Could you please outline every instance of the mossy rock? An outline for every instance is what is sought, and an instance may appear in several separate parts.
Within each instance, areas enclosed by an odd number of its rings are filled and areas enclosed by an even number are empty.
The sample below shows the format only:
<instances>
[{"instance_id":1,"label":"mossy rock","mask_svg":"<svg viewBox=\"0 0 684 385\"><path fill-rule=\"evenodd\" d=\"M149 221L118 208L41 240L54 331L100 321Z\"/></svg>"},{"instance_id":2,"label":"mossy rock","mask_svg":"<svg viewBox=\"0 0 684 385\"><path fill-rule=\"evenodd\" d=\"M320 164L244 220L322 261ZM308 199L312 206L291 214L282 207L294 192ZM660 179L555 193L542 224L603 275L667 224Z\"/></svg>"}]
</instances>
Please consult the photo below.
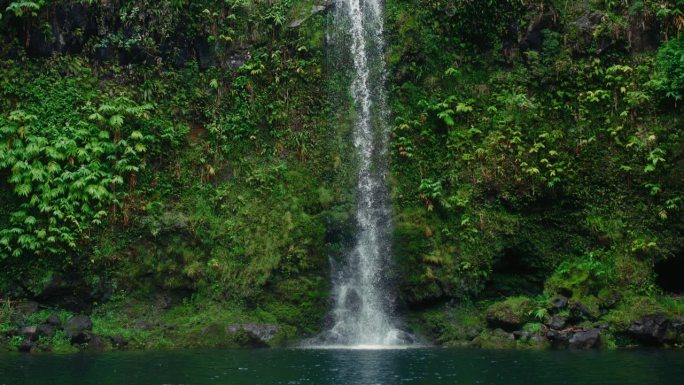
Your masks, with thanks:
<instances>
[{"instance_id":1,"label":"mossy rock","mask_svg":"<svg viewBox=\"0 0 684 385\"><path fill-rule=\"evenodd\" d=\"M496 330L485 332L481 336L474 339L472 345L478 347L488 349L514 349L516 346L516 341L513 335L501 329L494 329Z\"/></svg>"},{"instance_id":2,"label":"mossy rock","mask_svg":"<svg viewBox=\"0 0 684 385\"><path fill-rule=\"evenodd\" d=\"M500 302L495 303L488 307L485 314L487 323L491 328L500 328L507 331L512 331L520 329L527 321L529 317L529 313L533 310L534 304L532 300L526 297L512 297Z\"/></svg>"}]
</instances>

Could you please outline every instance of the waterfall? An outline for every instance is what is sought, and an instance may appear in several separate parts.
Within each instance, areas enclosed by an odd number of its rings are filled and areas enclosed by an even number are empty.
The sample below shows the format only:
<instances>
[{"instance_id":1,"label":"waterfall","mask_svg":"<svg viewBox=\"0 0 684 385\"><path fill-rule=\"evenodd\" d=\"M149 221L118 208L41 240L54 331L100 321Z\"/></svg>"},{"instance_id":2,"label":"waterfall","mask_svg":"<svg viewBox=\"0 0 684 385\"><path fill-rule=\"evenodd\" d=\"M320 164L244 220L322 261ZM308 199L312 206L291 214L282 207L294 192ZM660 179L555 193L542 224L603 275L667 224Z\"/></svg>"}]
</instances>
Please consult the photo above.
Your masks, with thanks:
<instances>
[{"instance_id":1,"label":"waterfall","mask_svg":"<svg viewBox=\"0 0 684 385\"><path fill-rule=\"evenodd\" d=\"M351 84L350 89L353 103L354 119L353 139L358 163L356 220L358 227L354 248L348 254L342 266L333 266L333 296L334 300L333 319L334 326L324 335L324 343L331 345L358 346L394 346L406 344L411 337L397 328L391 316L393 298L386 286L386 275L391 263L391 213L387 183L387 144L388 140L387 113L385 98L385 68L383 54L383 8L380 0L335 0L333 31L341 42L334 48L346 50L343 55L349 56Z\"/></svg>"}]
</instances>

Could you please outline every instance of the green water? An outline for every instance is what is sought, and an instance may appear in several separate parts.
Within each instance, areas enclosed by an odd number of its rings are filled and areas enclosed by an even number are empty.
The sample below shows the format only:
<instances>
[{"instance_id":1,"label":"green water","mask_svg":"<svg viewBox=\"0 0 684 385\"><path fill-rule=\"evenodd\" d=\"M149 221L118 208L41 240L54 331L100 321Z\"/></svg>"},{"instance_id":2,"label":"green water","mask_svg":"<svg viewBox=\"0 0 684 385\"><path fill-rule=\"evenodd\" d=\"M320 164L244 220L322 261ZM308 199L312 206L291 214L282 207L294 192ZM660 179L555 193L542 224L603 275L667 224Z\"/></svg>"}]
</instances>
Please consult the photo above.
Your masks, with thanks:
<instances>
[{"instance_id":1,"label":"green water","mask_svg":"<svg viewBox=\"0 0 684 385\"><path fill-rule=\"evenodd\" d=\"M286 385L309 384L323 385L328 384L354 385L359 384L496 384L519 385L566 384L613 384L617 385L684 384L684 352L669 350L605 351L497 351L441 349L386 350L364 351L342 350L307 350L273 349L269 350L226 350L154 352L119 352L92 354L56 355L52 354L12 355L0 355L0 384L61 384L228 384L235 385L282 384Z\"/></svg>"}]
</instances>

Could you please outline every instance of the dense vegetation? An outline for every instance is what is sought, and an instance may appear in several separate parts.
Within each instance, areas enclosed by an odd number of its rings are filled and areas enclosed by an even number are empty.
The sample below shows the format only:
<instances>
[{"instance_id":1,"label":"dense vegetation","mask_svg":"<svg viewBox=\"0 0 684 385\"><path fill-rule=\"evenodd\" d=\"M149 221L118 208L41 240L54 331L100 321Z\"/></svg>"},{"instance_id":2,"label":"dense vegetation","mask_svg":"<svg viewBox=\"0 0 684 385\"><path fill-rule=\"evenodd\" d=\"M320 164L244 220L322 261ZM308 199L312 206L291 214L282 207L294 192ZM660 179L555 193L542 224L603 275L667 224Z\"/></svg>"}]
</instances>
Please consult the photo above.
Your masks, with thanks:
<instances>
[{"instance_id":1,"label":"dense vegetation","mask_svg":"<svg viewBox=\"0 0 684 385\"><path fill-rule=\"evenodd\" d=\"M228 0L0 1L0 299L0 332L15 349L24 337L10 333L18 326L40 323L53 311L64 321L74 313L91 313L94 334L123 337L137 347L243 344L245 336L224 332L224 325L248 322L279 325L276 343L313 334L322 327L328 304L328 258L342 255L353 235L354 168L345 95L348 83L324 48L328 5L306 0ZM537 333L552 313L549 302L559 292L589 312L574 323L605 323L610 346L632 343L620 333L633 321L648 314L684 315L679 276L684 273L684 170L681 104L684 90L684 3L678 0L604 1L508 0L504 1L388 0L386 4L388 84L392 114L392 196L395 209L395 268L401 301L413 328L443 344L478 338L481 346L492 344L496 334L484 328L486 319L514 318L518 328ZM50 344L70 349L67 336L57 332ZM26 311L26 299L40 302L39 312Z\"/></svg>"}]
</instances>

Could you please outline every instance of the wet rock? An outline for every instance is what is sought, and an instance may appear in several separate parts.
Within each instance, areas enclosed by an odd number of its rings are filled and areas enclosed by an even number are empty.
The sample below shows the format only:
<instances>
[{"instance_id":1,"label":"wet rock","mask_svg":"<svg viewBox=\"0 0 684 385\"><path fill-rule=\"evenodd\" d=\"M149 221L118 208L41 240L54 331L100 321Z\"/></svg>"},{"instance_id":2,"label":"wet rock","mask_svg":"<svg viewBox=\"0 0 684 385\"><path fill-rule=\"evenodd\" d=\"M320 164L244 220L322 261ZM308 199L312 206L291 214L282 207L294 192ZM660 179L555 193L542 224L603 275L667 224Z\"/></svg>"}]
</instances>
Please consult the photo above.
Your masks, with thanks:
<instances>
[{"instance_id":1,"label":"wet rock","mask_svg":"<svg viewBox=\"0 0 684 385\"><path fill-rule=\"evenodd\" d=\"M87 312L91 307L92 296L89 289L82 284L82 280L77 276L54 274L48 283L38 295L37 298L42 304L56 305L62 308L75 312Z\"/></svg>"},{"instance_id":2,"label":"wet rock","mask_svg":"<svg viewBox=\"0 0 684 385\"><path fill-rule=\"evenodd\" d=\"M517 331L513 332L514 339L519 340L523 342L525 342L529 340L531 335L530 333L523 331Z\"/></svg>"},{"instance_id":3,"label":"wet rock","mask_svg":"<svg viewBox=\"0 0 684 385\"><path fill-rule=\"evenodd\" d=\"M73 344L78 344L87 343L91 339L92 322L88 316L82 315L78 315L73 317L67 321L64 328L65 330L65 335L70 338Z\"/></svg>"},{"instance_id":4,"label":"wet rock","mask_svg":"<svg viewBox=\"0 0 684 385\"><path fill-rule=\"evenodd\" d=\"M251 56L249 52L240 52L236 51L228 56L225 62L225 66L229 68L234 70L239 68L250 60Z\"/></svg>"},{"instance_id":5,"label":"wet rock","mask_svg":"<svg viewBox=\"0 0 684 385\"><path fill-rule=\"evenodd\" d=\"M595 38L594 36L594 32L600 25L605 15L602 11L595 11L594 12L588 13L582 16L570 24L570 29L575 31L575 36L572 44L574 53L584 53L591 45ZM609 42L602 41L597 48L604 50Z\"/></svg>"},{"instance_id":6,"label":"wet rock","mask_svg":"<svg viewBox=\"0 0 684 385\"><path fill-rule=\"evenodd\" d=\"M466 327L465 334L466 339L471 340L477 337L481 334L482 330L480 328L473 326L471 326L467 328Z\"/></svg>"},{"instance_id":7,"label":"wet rock","mask_svg":"<svg viewBox=\"0 0 684 385\"><path fill-rule=\"evenodd\" d=\"M209 45L206 38L198 38L193 46L196 55L196 59L200 69L205 70L211 67L214 63L214 53L212 49Z\"/></svg>"},{"instance_id":8,"label":"wet rock","mask_svg":"<svg viewBox=\"0 0 684 385\"><path fill-rule=\"evenodd\" d=\"M25 341L35 341L38 339L37 328L36 326L27 326L19 329L17 334L21 336L23 336Z\"/></svg>"},{"instance_id":9,"label":"wet rock","mask_svg":"<svg viewBox=\"0 0 684 385\"><path fill-rule=\"evenodd\" d=\"M361 297L356 290L350 289L352 290L347 291L346 295L344 299L344 308L349 311L353 313L358 313L363 305L363 301Z\"/></svg>"},{"instance_id":10,"label":"wet rock","mask_svg":"<svg viewBox=\"0 0 684 385\"><path fill-rule=\"evenodd\" d=\"M670 321L670 327L674 332L679 333L684 333L684 318L675 318Z\"/></svg>"},{"instance_id":11,"label":"wet rock","mask_svg":"<svg viewBox=\"0 0 684 385\"><path fill-rule=\"evenodd\" d=\"M547 343L547 338L541 333L535 333L537 334L533 334L530 338L530 342L534 343L536 345L542 345Z\"/></svg>"},{"instance_id":12,"label":"wet rock","mask_svg":"<svg viewBox=\"0 0 684 385\"><path fill-rule=\"evenodd\" d=\"M151 329L153 325L148 321L143 319L139 319L134 321L134 328L140 330L145 330L143 331L149 330Z\"/></svg>"},{"instance_id":13,"label":"wet rock","mask_svg":"<svg viewBox=\"0 0 684 385\"><path fill-rule=\"evenodd\" d=\"M656 50L659 46L661 41L661 31L658 18L652 15L648 15L644 12L638 12L630 17L628 22L627 39L629 47L631 51L639 52Z\"/></svg>"},{"instance_id":14,"label":"wet rock","mask_svg":"<svg viewBox=\"0 0 684 385\"><path fill-rule=\"evenodd\" d=\"M554 316L548 318L546 323L545 323L548 327L552 329L559 330L563 329L567 324L567 318L563 316L559 315L552 315Z\"/></svg>"},{"instance_id":15,"label":"wet rock","mask_svg":"<svg viewBox=\"0 0 684 385\"><path fill-rule=\"evenodd\" d=\"M123 348L127 346L128 342L124 337L120 336L110 336L110 341L113 347L118 348Z\"/></svg>"},{"instance_id":16,"label":"wet rock","mask_svg":"<svg viewBox=\"0 0 684 385\"><path fill-rule=\"evenodd\" d=\"M303 17L296 20L292 22L287 26L290 28L297 28L303 24L307 20L311 17L319 13L326 11L332 4L332 2L329 2L323 5L313 5L309 13Z\"/></svg>"},{"instance_id":17,"label":"wet rock","mask_svg":"<svg viewBox=\"0 0 684 385\"><path fill-rule=\"evenodd\" d=\"M503 56L505 60L508 64L512 63L515 56L515 49L517 48L518 42L519 27L517 22L509 24L507 31L506 36L503 42Z\"/></svg>"},{"instance_id":18,"label":"wet rock","mask_svg":"<svg viewBox=\"0 0 684 385\"><path fill-rule=\"evenodd\" d=\"M36 327L36 335L39 337L43 337L50 338L54 336L55 332L54 328L52 325L48 324L41 324Z\"/></svg>"},{"instance_id":19,"label":"wet rock","mask_svg":"<svg viewBox=\"0 0 684 385\"><path fill-rule=\"evenodd\" d=\"M626 331L628 335L643 343L651 345L659 345L664 343L666 338L667 333L670 322L663 314L653 315L645 316L638 320L633 321Z\"/></svg>"},{"instance_id":20,"label":"wet rock","mask_svg":"<svg viewBox=\"0 0 684 385\"><path fill-rule=\"evenodd\" d=\"M487 323L491 328L499 328L511 332L519 329L526 321L529 313L532 308L532 302L526 298L521 297L517 298L511 298L505 301L493 304L487 309L485 314Z\"/></svg>"},{"instance_id":21,"label":"wet rock","mask_svg":"<svg viewBox=\"0 0 684 385\"><path fill-rule=\"evenodd\" d=\"M607 291L599 294L599 304L600 308L606 310L614 308L622 299L622 295L616 291Z\"/></svg>"},{"instance_id":22,"label":"wet rock","mask_svg":"<svg viewBox=\"0 0 684 385\"><path fill-rule=\"evenodd\" d=\"M556 293L567 298L571 298L573 296L573 292L571 289L563 287L560 287L556 289Z\"/></svg>"},{"instance_id":23,"label":"wet rock","mask_svg":"<svg viewBox=\"0 0 684 385\"><path fill-rule=\"evenodd\" d=\"M547 334L547 339L552 342L553 346L568 345L569 341L572 336L572 334L566 331L553 330L549 330Z\"/></svg>"},{"instance_id":24,"label":"wet rock","mask_svg":"<svg viewBox=\"0 0 684 385\"><path fill-rule=\"evenodd\" d=\"M554 298L553 298L551 302L553 308L558 309L558 310L563 309L568 306L568 298L564 296L558 296Z\"/></svg>"},{"instance_id":25,"label":"wet rock","mask_svg":"<svg viewBox=\"0 0 684 385\"><path fill-rule=\"evenodd\" d=\"M22 315L27 316L32 314L38 311L39 307L38 303L34 301L20 301L22 302L17 302L12 306L15 306L15 311L21 314Z\"/></svg>"},{"instance_id":26,"label":"wet rock","mask_svg":"<svg viewBox=\"0 0 684 385\"><path fill-rule=\"evenodd\" d=\"M280 329L278 325L266 324L246 323L248 324L233 324L226 327L226 332L233 334L243 331L248 333L252 335L257 338L260 342L266 343L274 338L277 333Z\"/></svg>"},{"instance_id":27,"label":"wet rock","mask_svg":"<svg viewBox=\"0 0 684 385\"><path fill-rule=\"evenodd\" d=\"M19 352L27 353L34 352L36 349L35 344L31 341L27 339L25 339L17 348Z\"/></svg>"},{"instance_id":28,"label":"wet rock","mask_svg":"<svg viewBox=\"0 0 684 385\"><path fill-rule=\"evenodd\" d=\"M45 323L52 326L56 328L61 328L61 320L58 315L54 314L52 314L46 319Z\"/></svg>"},{"instance_id":29,"label":"wet rock","mask_svg":"<svg viewBox=\"0 0 684 385\"><path fill-rule=\"evenodd\" d=\"M601 336L600 330L596 329L591 329L587 330L574 332L568 341L570 347L580 349L587 349L596 348L600 346Z\"/></svg>"},{"instance_id":30,"label":"wet rock","mask_svg":"<svg viewBox=\"0 0 684 385\"><path fill-rule=\"evenodd\" d=\"M114 50L110 47L106 46L103 46L95 48L94 58L99 62L105 62L110 61L113 59L114 55Z\"/></svg>"},{"instance_id":31,"label":"wet rock","mask_svg":"<svg viewBox=\"0 0 684 385\"><path fill-rule=\"evenodd\" d=\"M89 339L88 342L87 349L90 350L94 350L98 351L107 349L108 345L106 341L103 337L91 334Z\"/></svg>"},{"instance_id":32,"label":"wet rock","mask_svg":"<svg viewBox=\"0 0 684 385\"><path fill-rule=\"evenodd\" d=\"M576 302L570 305L570 313L569 322L578 322L586 319L587 320L593 321L598 318L598 314L596 314L585 305L579 302Z\"/></svg>"},{"instance_id":33,"label":"wet rock","mask_svg":"<svg viewBox=\"0 0 684 385\"><path fill-rule=\"evenodd\" d=\"M550 11L537 16L532 20L525 33L520 43L520 47L522 51L530 50L534 50L538 51L542 49L543 43L543 30L551 30L556 28L558 23L557 24L558 17L554 11Z\"/></svg>"}]
</instances>

